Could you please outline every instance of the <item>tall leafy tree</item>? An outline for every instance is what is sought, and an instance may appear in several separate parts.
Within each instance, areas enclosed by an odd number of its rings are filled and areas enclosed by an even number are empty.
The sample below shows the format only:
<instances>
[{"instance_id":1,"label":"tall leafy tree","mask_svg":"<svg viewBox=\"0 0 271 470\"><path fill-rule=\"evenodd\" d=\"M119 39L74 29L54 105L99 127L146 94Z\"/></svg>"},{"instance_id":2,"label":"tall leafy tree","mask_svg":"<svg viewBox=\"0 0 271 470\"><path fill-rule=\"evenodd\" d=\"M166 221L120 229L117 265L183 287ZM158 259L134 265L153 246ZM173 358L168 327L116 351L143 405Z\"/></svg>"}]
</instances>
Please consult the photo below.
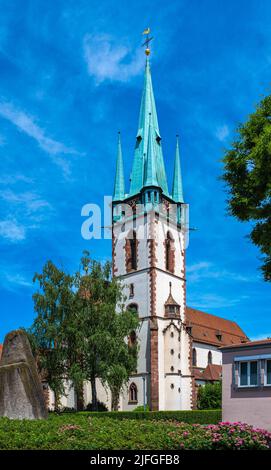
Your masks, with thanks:
<instances>
[{"instance_id":1,"label":"tall leafy tree","mask_svg":"<svg viewBox=\"0 0 271 470\"><path fill-rule=\"evenodd\" d=\"M34 304L34 308L37 315L29 332L32 344L38 358L38 362L41 372L46 373L46 379L49 385L54 392L55 396L55 408L58 409L60 395L64 393L64 385L63 380L67 372L67 348L64 347L66 339L66 328L70 314L73 309L74 299L74 295L72 289L73 281L72 277L56 267L50 260L45 265L41 274L36 273L33 280L38 283L39 287L38 291L33 296Z\"/></svg>"},{"instance_id":2,"label":"tall leafy tree","mask_svg":"<svg viewBox=\"0 0 271 470\"><path fill-rule=\"evenodd\" d=\"M139 324L137 313L130 310L123 310L114 316L114 321L112 325L113 331L110 352L109 366L106 371L104 381L109 387L111 392L112 402L111 406L113 411L118 411L119 397L121 392L127 383L131 374L136 371L138 349L138 345L136 341L131 342L131 338L135 338L135 330L138 328Z\"/></svg>"},{"instance_id":3,"label":"tall leafy tree","mask_svg":"<svg viewBox=\"0 0 271 470\"><path fill-rule=\"evenodd\" d=\"M111 387L113 380L112 371L118 371L118 391L120 391L130 372L135 366L136 350L132 352L127 343L127 335L138 326L138 318L136 312L124 310L122 287L116 279L111 277L111 267L110 263L103 264L91 259L88 252L84 252L81 262L82 269L72 276L64 273L50 262L46 263L42 274L36 274L34 279L38 281L40 289L34 296L35 309L37 313L31 332L39 349L40 361L47 372L48 382L58 397L63 391L63 378L71 380L74 385L81 404L84 380L90 381L92 392L92 408L97 411L97 377ZM116 395L116 384L114 390Z\"/></svg>"},{"instance_id":4,"label":"tall leafy tree","mask_svg":"<svg viewBox=\"0 0 271 470\"><path fill-rule=\"evenodd\" d=\"M75 325L80 324L80 329L75 334L78 339L78 345L83 357L83 368L86 380L90 380L92 392L92 409L97 410L97 378L101 379L103 383L109 385L115 404L123 384L127 381L127 377L135 367L135 352L130 351L127 341L127 335L138 326L138 318L137 313L124 309L122 289L118 280L111 277L111 263L103 265L90 258L88 252L85 252L81 260L84 274L80 272L76 273L77 301L77 314L75 318Z\"/></svg>"},{"instance_id":5,"label":"tall leafy tree","mask_svg":"<svg viewBox=\"0 0 271 470\"><path fill-rule=\"evenodd\" d=\"M271 281L271 95L261 101L254 113L250 115L248 121L238 128L237 139L233 142L232 147L224 156L224 166L225 166L223 178L227 185L229 196L228 203L228 207L231 214L241 221L250 221L252 224L252 229L249 236L251 240L259 249L262 256L262 265L261 267L265 281Z\"/></svg>"}]
</instances>

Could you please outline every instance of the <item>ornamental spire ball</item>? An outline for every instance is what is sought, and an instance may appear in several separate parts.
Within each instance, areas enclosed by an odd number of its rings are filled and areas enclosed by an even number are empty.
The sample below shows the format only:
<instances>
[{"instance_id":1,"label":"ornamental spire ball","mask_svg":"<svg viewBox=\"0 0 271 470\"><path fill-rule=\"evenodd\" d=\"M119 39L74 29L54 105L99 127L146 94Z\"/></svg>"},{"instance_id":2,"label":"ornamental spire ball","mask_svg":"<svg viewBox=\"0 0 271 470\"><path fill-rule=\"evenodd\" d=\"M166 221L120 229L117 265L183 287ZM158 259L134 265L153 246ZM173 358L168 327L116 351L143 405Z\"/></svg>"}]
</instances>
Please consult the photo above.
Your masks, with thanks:
<instances>
[{"instance_id":1,"label":"ornamental spire ball","mask_svg":"<svg viewBox=\"0 0 271 470\"><path fill-rule=\"evenodd\" d=\"M151 51L150 50L149 44L153 38L149 36L151 30L149 29L151 28L148 28L144 30L142 34L147 36L145 41L142 45L142 46L146 46L145 52L146 56L149 56Z\"/></svg>"}]
</instances>

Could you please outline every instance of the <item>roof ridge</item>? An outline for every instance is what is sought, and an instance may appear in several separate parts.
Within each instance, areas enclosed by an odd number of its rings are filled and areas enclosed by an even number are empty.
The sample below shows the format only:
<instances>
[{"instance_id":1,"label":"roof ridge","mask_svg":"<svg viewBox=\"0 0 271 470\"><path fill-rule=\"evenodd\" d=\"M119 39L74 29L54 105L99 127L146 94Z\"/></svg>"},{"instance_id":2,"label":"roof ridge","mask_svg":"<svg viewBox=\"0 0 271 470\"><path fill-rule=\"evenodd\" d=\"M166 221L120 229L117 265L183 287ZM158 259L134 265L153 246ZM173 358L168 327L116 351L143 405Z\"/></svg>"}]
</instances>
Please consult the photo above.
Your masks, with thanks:
<instances>
[{"instance_id":1,"label":"roof ridge","mask_svg":"<svg viewBox=\"0 0 271 470\"><path fill-rule=\"evenodd\" d=\"M229 322L234 323L238 326L240 326L233 320L231 320L227 318L216 315L206 312L203 311L192 307L186 306L186 309L190 309L195 311L198 312L203 313L201 314L207 315L224 320Z\"/></svg>"},{"instance_id":2,"label":"roof ridge","mask_svg":"<svg viewBox=\"0 0 271 470\"><path fill-rule=\"evenodd\" d=\"M223 333L227 333L232 335L233 336L237 336L239 337L240 335L236 333L234 333L224 330L220 328L215 328L212 326L208 326L204 324L193 322L192 323L196 326L198 326L207 328L211 330L216 331L218 330L222 332Z\"/></svg>"}]
</instances>

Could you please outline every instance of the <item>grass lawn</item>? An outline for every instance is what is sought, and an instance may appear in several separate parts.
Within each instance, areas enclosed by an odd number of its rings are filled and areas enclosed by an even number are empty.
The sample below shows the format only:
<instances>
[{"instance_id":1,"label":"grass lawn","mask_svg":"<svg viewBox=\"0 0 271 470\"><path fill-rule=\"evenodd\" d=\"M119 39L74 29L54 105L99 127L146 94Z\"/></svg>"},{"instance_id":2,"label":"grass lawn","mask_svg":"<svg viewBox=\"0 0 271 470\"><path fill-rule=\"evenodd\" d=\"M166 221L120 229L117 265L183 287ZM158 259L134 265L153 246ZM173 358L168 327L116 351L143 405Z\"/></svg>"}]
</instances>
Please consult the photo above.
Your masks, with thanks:
<instances>
[{"instance_id":1,"label":"grass lawn","mask_svg":"<svg viewBox=\"0 0 271 470\"><path fill-rule=\"evenodd\" d=\"M18 421L0 418L0 449L69 449L73 450L78 449L98 450L103 449L130 449L134 450L143 449L151 450L166 449L182 449L253 448L262 449L266 448L270 437L243 425L242 430L239 425L212 425L206 426L189 424L171 420L134 419L128 418L119 420L111 417L100 417L94 416L89 413L66 413L59 415L50 414L48 420L34 421ZM221 438L217 438L217 434L221 435Z\"/></svg>"}]
</instances>

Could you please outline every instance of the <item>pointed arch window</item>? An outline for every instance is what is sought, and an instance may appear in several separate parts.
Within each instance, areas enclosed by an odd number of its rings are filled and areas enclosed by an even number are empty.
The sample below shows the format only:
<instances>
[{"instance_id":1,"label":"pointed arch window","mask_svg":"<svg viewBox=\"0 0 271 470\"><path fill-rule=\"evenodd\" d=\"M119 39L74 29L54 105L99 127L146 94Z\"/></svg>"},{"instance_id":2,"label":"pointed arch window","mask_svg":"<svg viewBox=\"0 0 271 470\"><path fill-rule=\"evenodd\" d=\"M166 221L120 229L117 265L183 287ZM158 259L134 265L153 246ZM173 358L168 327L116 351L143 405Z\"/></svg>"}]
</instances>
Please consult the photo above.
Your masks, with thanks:
<instances>
[{"instance_id":1,"label":"pointed arch window","mask_svg":"<svg viewBox=\"0 0 271 470\"><path fill-rule=\"evenodd\" d=\"M197 366L197 352L195 348L193 348L192 353L192 364L193 366Z\"/></svg>"},{"instance_id":2,"label":"pointed arch window","mask_svg":"<svg viewBox=\"0 0 271 470\"><path fill-rule=\"evenodd\" d=\"M208 364L212 364L212 353L210 350L208 353Z\"/></svg>"},{"instance_id":3,"label":"pointed arch window","mask_svg":"<svg viewBox=\"0 0 271 470\"><path fill-rule=\"evenodd\" d=\"M137 269L137 243L136 232L133 230L129 235L127 239L126 240L125 251L126 249L126 268L127 272L129 272Z\"/></svg>"},{"instance_id":4,"label":"pointed arch window","mask_svg":"<svg viewBox=\"0 0 271 470\"><path fill-rule=\"evenodd\" d=\"M137 336L135 331L133 329L130 334L128 340L128 346L132 348L136 346L137 344Z\"/></svg>"},{"instance_id":5,"label":"pointed arch window","mask_svg":"<svg viewBox=\"0 0 271 470\"><path fill-rule=\"evenodd\" d=\"M137 403L138 401L138 392L136 384L134 382L130 384L129 391L129 402L132 403Z\"/></svg>"},{"instance_id":6,"label":"pointed arch window","mask_svg":"<svg viewBox=\"0 0 271 470\"><path fill-rule=\"evenodd\" d=\"M174 251L174 241L173 237L169 231L168 230L167 235L165 242L165 254L166 270L171 272L174 273L175 266Z\"/></svg>"}]
</instances>

